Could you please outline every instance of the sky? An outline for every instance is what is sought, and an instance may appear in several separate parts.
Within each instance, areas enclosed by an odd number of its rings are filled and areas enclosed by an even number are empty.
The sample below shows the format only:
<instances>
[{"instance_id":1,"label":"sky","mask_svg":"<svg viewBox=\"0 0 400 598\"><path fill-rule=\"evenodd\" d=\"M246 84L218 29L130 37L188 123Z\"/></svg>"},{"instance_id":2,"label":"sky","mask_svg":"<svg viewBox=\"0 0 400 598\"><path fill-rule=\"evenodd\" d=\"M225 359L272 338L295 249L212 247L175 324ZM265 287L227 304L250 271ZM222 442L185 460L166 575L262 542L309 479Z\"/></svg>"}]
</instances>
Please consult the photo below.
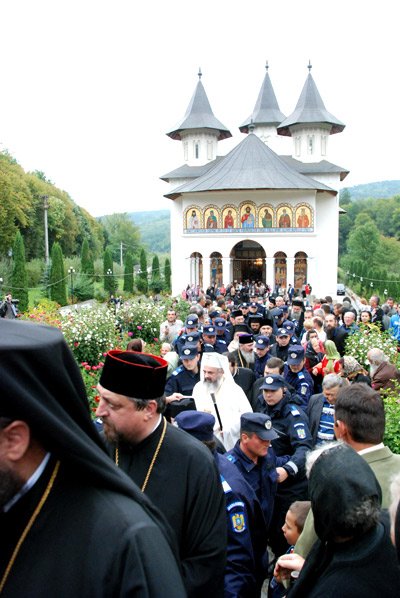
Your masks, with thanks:
<instances>
[{"instance_id":1,"label":"sky","mask_svg":"<svg viewBox=\"0 0 400 598\"><path fill-rule=\"evenodd\" d=\"M352 2L348 0L248 0L203 0L199 3L188 0L34 0L0 0L0 149L7 149L26 171L39 170L94 216L122 212L169 208L171 200L162 197L170 188L159 177L183 164L182 143L165 136L183 116L198 81L197 72L201 66L203 83L215 116L231 131L233 138L219 143L219 154L225 155L244 138L237 127L252 113L264 76L266 62L281 111L288 116L294 109L307 76L309 59L312 65L312 75L328 111L346 124L345 132L330 137L328 160L351 171L343 186L400 178L398 147L400 124L398 116L399 91L398 4L395 0Z\"/></svg>"}]
</instances>

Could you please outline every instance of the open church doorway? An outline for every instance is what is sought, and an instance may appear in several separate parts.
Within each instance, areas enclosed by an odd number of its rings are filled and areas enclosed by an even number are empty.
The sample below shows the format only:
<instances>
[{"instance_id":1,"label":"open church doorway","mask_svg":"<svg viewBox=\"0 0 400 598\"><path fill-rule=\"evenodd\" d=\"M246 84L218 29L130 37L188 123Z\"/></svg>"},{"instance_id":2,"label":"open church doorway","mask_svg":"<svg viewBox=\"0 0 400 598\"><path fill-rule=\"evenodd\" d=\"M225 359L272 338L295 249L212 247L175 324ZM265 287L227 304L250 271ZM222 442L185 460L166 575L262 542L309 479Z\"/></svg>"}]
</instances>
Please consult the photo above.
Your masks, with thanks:
<instances>
[{"instance_id":1,"label":"open church doorway","mask_svg":"<svg viewBox=\"0 0 400 598\"><path fill-rule=\"evenodd\" d=\"M233 248L230 255L232 262L232 266L233 280L241 281L250 280L259 280L266 281L266 253L262 246L257 242L249 240L245 240L236 244Z\"/></svg>"}]
</instances>

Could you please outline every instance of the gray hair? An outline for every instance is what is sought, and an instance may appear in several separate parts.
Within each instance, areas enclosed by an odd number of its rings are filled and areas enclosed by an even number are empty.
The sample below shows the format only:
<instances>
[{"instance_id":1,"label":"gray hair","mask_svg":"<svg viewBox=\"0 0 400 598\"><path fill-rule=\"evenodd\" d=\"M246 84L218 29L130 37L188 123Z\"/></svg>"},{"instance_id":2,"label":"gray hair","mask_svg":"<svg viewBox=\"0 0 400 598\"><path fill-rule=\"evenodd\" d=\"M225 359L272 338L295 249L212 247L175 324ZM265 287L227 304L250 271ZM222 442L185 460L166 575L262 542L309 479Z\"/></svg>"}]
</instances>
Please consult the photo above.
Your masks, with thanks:
<instances>
[{"instance_id":1,"label":"gray hair","mask_svg":"<svg viewBox=\"0 0 400 598\"><path fill-rule=\"evenodd\" d=\"M394 540L395 534L394 534L397 509L400 501L400 473L392 477L391 480L390 490L391 496L391 504L389 508L390 517L391 523L391 533L393 544Z\"/></svg>"},{"instance_id":2,"label":"gray hair","mask_svg":"<svg viewBox=\"0 0 400 598\"><path fill-rule=\"evenodd\" d=\"M333 374L327 374L324 378L322 384L323 389L327 389L328 390L337 387L342 387L344 383L344 378L336 374L332 373Z\"/></svg>"},{"instance_id":3,"label":"gray hair","mask_svg":"<svg viewBox=\"0 0 400 598\"><path fill-rule=\"evenodd\" d=\"M381 363L389 361L389 359L380 348L373 348L368 351L368 352L367 356L370 362L375 365L380 365Z\"/></svg>"},{"instance_id":4,"label":"gray hair","mask_svg":"<svg viewBox=\"0 0 400 598\"><path fill-rule=\"evenodd\" d=\"M131 402L135 403L135 404L137 411L141 411L145 409L149 403L150 399L144 399L131 397L127 397ZM165 396L164 394L163 396L152 399L156 401L157 405L156 413L163 413L165 409L166 405Z\"/></svg>"}]
</instances>

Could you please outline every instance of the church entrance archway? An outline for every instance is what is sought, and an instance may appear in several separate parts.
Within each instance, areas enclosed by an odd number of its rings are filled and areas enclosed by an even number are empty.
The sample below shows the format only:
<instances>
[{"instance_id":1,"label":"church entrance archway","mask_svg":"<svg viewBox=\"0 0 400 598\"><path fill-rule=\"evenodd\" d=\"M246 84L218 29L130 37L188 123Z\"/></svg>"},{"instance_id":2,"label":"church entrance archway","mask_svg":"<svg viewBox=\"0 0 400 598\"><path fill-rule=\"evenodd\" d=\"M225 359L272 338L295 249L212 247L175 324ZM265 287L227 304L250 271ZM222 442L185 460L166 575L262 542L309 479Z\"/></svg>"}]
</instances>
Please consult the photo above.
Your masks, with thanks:
<instances>
[{"instance_id":1,"label":"church entrance archway","mask_svg":"<svg viewBox=\"0 0 400 598\"><path fill-rule=\"evenodd\" d=\"M233 248L230 255L232 262L233 280L241 281L248 280L259 280L266 281L266 253L262 246L257 242L249 240L245 240L236 244Z\"/></svg>"}]
</instances>

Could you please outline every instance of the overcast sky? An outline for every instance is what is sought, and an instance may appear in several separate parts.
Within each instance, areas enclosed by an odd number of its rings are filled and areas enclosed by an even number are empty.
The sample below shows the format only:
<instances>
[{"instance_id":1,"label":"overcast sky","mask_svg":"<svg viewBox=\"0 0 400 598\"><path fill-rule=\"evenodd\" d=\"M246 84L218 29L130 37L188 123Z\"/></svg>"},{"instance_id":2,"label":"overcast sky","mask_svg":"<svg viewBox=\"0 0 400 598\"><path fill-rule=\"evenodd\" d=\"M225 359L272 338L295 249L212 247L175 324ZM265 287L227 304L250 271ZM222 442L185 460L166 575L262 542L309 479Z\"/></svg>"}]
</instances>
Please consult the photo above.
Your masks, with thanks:
<instances>
[{"instance_id":1,"label":"overcast sky","mask_svg":"<svg viewBox=\"0 0 400 598\"><path fill-rule=\"evenodd\" d=\"M268 59L270 76L282 112L288 116L294 109L308 73L307 64L311 59L313 77L327 109L346 125L344 132L330 137L329 160L350 170L345 186L389 179L400 179L398 143L400 130L399 97L398 3L394 0L353 2L349 0L247 0L167 0L111 0L0 0L0 149L8 149L25 170L41 170L80 205L96 216L109 213L168 208L171 200L163 198L169 186L158 178L183 163L181 143L165 136L183 116L196 85L199 66L203 73L202 81L216 117L230 130L234 138L219 143L219 154L225 154L244 138L237 128L252 111L265 73L264 65Z\"/></svg>"}]
</instances>

